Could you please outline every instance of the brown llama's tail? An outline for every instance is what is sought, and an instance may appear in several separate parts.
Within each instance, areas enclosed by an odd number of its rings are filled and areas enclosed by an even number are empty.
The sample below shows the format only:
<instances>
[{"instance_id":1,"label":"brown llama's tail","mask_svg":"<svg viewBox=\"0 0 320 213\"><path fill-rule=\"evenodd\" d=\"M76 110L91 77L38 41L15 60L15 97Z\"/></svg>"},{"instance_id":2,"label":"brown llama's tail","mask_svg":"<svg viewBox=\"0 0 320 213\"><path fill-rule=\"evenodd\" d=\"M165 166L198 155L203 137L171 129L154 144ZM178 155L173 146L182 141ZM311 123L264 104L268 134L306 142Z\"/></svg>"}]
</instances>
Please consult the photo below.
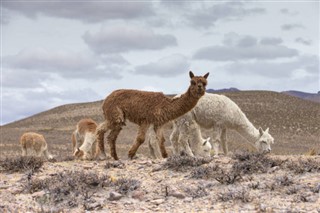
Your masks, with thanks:
<instances>
[{"instance_id":1,"label":"brown llama's tail","mask_svg":"<svg viewBox=\"0 0 320 213\"><path fill-rule=\"evenodd\" d=\"M99 158L101 160L105 160L106 158L104 143L104 135L105 133L108 129L108 125L106 121L100 124L99 124L95 132L96 142L97 143L96 150L96 158Z\"/></svg>"}]
</instances>

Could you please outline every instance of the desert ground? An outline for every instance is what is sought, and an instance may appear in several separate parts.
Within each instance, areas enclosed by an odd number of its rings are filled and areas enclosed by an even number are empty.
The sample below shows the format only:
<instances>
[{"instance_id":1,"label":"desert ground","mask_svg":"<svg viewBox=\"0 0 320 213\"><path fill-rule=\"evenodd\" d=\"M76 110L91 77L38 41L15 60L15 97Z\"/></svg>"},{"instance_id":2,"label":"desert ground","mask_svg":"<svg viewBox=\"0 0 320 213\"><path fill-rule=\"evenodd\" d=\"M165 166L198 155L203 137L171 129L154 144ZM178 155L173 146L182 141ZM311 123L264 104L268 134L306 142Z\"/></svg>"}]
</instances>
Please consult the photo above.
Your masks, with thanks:
<instances>
[{"instance_id":1,"label":"desert ground","mask_svg":"<svg viewBox=\"0 0 320 213\"><path fill-rule=\"evenodd\" d=\"M164 160L150 159L147 143L143 144L138 151L137 158L133 160L127 159L127 153L135 137L137 126L129 121L117 139L117 151L121 160L115 161L109 159L105 161L81 161L72 159L71 135L79 119L89 117L100 123L103 119L101 108L102 101L64 105L6 125L1 126L0 161L0 212L83 212L87 211L98 212L258 212L320 212L320 104L279 93L266 91L243 91L224 93L236 102L254 125L263 129L270 128L269 132L275 139L271 153L266 156L255 154L253 148L237 132L229 131L228 136L230 155L207 159L194 159L183 156L173 157L169 140L172 127L170 123L165 126L166 145L170 157ZM45 135L50 153L56 156L56 161L46 161L41 159L21 158L19 139L22 133L32 131ZM203 130L204 137L209 136L209 130Z\"/></svg>"}]
</instances>

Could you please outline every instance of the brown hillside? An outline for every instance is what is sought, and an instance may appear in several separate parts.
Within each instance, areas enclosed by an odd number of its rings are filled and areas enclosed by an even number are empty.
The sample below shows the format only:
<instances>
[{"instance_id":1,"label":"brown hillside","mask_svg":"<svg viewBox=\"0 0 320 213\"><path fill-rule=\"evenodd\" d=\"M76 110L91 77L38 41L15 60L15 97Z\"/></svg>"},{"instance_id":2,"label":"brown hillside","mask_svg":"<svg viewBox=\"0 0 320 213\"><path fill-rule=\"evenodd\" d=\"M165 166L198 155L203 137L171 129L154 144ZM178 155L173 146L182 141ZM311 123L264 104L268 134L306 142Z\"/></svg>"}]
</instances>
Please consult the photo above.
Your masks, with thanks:
<instances>
[{"instance_id":1,"label":"brown hillside","mask_svg":"<svg viewBox=\"0 0 320 213\"><path fill-rule=\"evenodd\" d=\"M224 93L238 104L245 113L251 122L257 127L261 126L263 129L270 128L270 132L275 139L275 143L273 147L273 153L278 154L302 154L313 148L319 153L320 123L320 104L279 93L264 91L241 91ZM19 139L23 132L30 131L38 132L44 135L48 143L50 151L56 155L71 155L71 134L74 129L77 122L82 118L89 117L98 122L103 120L102 110L101 109L102 101L95 101L97 102L63 105L22 120L11 123L1 127L1 157L20 154L20 149L18 145ZM127 152L135 136L137 128L134 124L128 123L119 136L117 143L120 158L126 158ZM230 132L228 136L230 151L234 151L238 149L250 149L245 140L236 133ZM171 126L167 125L165 135L167 140L166 145L171 145L168 141ZM148 153L146 144L143 144L138 153ZM209 136L209 132L205 129L204 136Z\"/></svg>"}]
</instances>

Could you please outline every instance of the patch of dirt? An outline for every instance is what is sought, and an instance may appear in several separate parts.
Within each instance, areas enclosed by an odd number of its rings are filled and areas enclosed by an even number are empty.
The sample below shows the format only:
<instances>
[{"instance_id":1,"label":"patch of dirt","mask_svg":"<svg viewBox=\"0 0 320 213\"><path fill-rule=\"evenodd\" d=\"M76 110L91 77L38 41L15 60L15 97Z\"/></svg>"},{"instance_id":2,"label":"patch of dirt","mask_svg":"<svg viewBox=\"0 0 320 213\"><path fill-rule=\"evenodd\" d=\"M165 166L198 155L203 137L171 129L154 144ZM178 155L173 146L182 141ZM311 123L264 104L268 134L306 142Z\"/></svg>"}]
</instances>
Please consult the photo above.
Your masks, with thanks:
<instances>
[{"instance_id":1,"label":"patch of dirt","mask_svg":"<svg viewBox=\"0 0 320 213\"><path fill-rule=\"evenodd\" d=\"M9 173L4 171L0 172L0 195L1 199L0 212L41 212L84 212L85 210L106 212L219 212L223 211L252 212L320 212L320 166L320 156L307 157L301 156L276 156L272 155L261 158L248 154L248 158L244 159L235 157L224 157L201 160L184 157L161 160L151 160L142 156L134 160L110 161L77 161L45 162L38 171L31 172ZM248 163L254 168L252 158L265 166L264 162L279 162L274 164L268 164L265 170L259 170L248 173L239 171L234 165L238 163ZM217 178L222 170L227 178L232 172L239 172L239 178L231 182L221 181ZM297 173L292 164L296 167L310 166L315 169ZM193 162L183 169L177 171L176 166L183 162ZM194 175L202 169L207 171L207 175Z\"/></svg>"}]
</instances>

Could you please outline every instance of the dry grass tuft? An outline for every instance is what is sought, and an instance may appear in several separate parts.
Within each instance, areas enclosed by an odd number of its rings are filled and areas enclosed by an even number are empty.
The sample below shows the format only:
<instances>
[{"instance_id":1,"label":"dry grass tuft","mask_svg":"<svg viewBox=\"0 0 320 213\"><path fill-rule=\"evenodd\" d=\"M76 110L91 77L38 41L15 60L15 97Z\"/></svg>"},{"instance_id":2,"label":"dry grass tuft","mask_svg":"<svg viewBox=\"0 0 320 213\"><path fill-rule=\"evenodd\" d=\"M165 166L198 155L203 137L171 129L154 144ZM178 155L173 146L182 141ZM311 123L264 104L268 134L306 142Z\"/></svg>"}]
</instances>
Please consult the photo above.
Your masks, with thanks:
<instances>
[{"instance_id":1,"label":"dry grass tuft","mask_svg":"<svg viewBox=\"0 0 320 213\"><path fill-rule=\"evenodd\" d=\"M125 164L119 161L107 161L106 166L105 164L105 169L113 168L117 168L121 169L125 168Z\"/></svg>"},{"instance_id":2,"label":"dry grass tuft","mask_svg":"<svg viewBox=\"0 0 320 213\"><path fill-rule=\"evenodd\" d=\"M116 187L116 189L117 191L122 194L125 195L137 189L141 186L141 182L137 180L133 179L130 179L122 178L117 180L112 184Z\"/></svg>"},{"instance_id":3,"label":"dry grass tuft","mask_svg":"<svg viewBox=\"0 0 320 213\"><path fill-rule=\"evenodd\" d=\"M33 172L35 172L39 170L42 166L44 162L42 158L35 157L31 156L17 156L19 157L7 158L4 160L0 161L0 166L1 170L0 171L2 170L6 172L25 172L29 170L30 170Z\"/></svg>"},{"instance_id":4,"label":"dry grass tuft","mask_svg":"<svg viewBox=\"0 0 320 213\"><path fill-rule=\"evenodd\" d=\"M208 163L212 161L212 159L210 158L198 158L182 155L184 156L172 156L167 159L163 166L163 169L171 169L177 171L187 171L191 168L189 167L197 167Z\"/></svg>"},{"instance_id":5,"label":"dry grass tuft","mask_svg":"<svg viewBox=\"0 0 320 213\"><path fill-rule=\"evenodd\" d=\"M229 190L225 192L218 195L218 200L225 202L231 201L238 200L242 201L243 203L247 203L252 201L253 199L250 194L249 191L244 188L239 189L235 188L237 189L227 189Z\"/></svg>"},{"instance_id":6,"label":"dry grass tuft","mask_svg":"<svg viewBox=\"0 0 320 213\"><path fill-rule=\"evenodd\" d=\"M111 184L107 181L109 176L104 176L100 177L94 173L78 172L80 171L70 172L68 171L59 173L52 177L45 179L32 178L32 174L28 174L28 181L25 186L25 190L30 193L33 193L38 191L42 191L47 192L41 200L43 205L53 205L61 208L68 207L75 207L81 205L86 209L88 209L91 202L95 202L91 198L96 192L100 188L106 184Z\"/></svg>"}]
</instances>

